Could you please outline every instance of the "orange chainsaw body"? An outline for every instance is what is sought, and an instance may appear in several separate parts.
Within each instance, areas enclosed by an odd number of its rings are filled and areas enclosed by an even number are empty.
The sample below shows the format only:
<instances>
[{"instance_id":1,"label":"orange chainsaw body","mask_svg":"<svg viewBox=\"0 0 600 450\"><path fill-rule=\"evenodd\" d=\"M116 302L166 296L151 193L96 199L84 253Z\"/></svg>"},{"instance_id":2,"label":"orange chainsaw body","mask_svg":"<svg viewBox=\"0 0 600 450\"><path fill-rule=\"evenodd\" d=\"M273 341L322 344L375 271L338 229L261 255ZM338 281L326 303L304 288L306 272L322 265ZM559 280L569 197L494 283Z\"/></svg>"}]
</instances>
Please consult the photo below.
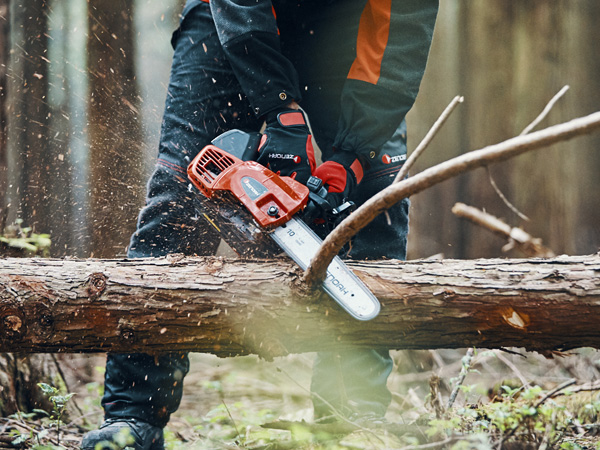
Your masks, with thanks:
<instances>
[{"instance_id":1,"label":"orange chainsaw body","mask_svg":"<svg viewBox=\"0 0 600 450\"><path fill-rule=\"evenodd\" d=\"M193 184L209 199L224 192L229 192L244 205L261 227L268 229L274 228L284 224L295 214L306 206L309 196L309 188L289 177L282 177L254 161L244 161L224 151L213 145L208 145L197 155L188 167L188 175Z\"/></svg>"}]
</instances>

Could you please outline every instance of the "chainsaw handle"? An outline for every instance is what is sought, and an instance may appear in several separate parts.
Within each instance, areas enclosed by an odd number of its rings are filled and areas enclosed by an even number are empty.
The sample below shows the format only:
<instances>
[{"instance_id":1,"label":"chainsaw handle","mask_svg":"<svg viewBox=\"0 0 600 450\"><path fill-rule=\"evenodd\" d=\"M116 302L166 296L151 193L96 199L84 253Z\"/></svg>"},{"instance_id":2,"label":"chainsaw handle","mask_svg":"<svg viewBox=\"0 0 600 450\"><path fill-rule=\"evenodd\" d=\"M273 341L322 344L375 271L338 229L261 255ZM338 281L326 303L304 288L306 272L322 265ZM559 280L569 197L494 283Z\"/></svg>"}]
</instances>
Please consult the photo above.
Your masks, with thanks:
<instances>
[{"instance_id":1,"label":"chainsaw handle","mask_svg":"<svg viewBox=\"0 0 600 450\"><path fill-rule=\"evenodd\" d=\"M259 133L250 133L242 131L238 129L233 129L219 135L211 141L212 145L243 161L257 161L259 154L258 149L262 135Z\"/></svg>"}]
</instances>

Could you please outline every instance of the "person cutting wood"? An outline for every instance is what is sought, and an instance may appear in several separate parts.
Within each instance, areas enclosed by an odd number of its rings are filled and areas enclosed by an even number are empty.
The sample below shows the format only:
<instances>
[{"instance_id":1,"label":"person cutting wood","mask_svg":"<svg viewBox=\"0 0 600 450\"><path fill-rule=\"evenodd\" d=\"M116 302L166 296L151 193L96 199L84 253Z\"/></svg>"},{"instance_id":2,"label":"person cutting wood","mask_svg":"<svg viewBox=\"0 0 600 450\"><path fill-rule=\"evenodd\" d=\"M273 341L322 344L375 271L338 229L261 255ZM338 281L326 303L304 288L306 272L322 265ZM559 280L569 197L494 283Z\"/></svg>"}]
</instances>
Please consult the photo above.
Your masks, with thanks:
<instances>
[{"instance_id":1,"label":"person cutting wood","mask_svg":"<svg viewBox=\"0 0 600 450\"><path fill-rule=\"evenodd\" d=\"M175 253L190 255L214 255L220 240L215 230L196 216L194 205L198 194L188 189L186 166L215 136L233 128L257 132L266 121L258 162L274 171L304 183L313 175L323 180L333 204L350 199L358 205L392 183L406 156L406 115L415 101L426 65L438 8L436 0L188 0L172 38L174 52L155 171L149 180L146 204L141 213L127 253L130 258L157 257ZM125 427L135 439L135 450L164 449L163 430L173 412L178 408L189 363L186 353L146 354L108 354L103 400L105 420L99 429L85 434L81 447L86 450L111 439ZM388 349L374 349L317 353L311 386L316 419L332 416L332 410L348 417L383 417L392 398L385 384L393 366ZM386 217L379 217L356 236L346 257L356 259L405 258L408 227L408 200L391 207ZM313 142L317 142L323 163L317 166Z\"/></svg>"}]
</instances>

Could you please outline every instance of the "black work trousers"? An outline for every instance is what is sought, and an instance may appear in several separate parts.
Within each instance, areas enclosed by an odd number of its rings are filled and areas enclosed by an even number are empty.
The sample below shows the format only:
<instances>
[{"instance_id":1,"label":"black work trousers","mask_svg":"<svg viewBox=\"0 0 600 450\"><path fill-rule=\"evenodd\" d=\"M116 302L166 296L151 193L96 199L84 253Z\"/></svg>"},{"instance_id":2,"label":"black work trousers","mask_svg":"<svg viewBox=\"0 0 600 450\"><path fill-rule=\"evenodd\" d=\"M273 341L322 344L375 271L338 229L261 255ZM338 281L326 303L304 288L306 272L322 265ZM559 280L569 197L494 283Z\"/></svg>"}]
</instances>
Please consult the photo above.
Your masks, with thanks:
<instances>
[{"instance_id":1,"label":"black work trousers","mask_svg":"<svg viewBox=\"0 0 600 450\"><path fill-rule=\"evenodd\" d=\"M189 190L186 167L196 154L216 136L232 128L258 132L262 124L254 115L221 49L208 4L193 0L185 7L180 26L173 36L174 53L162 128L157 165L148 185L147 203L139 216L137 230L132 237L128 255L133 258L162 256L171 253L213 255L220 239L213 229L196 216L194 205L198 193ZM326 160L336 133L341 89L354 56L353 41L365 0L344 1L344 10L327 8L328 1L308 9L299 7L294 0L286 13L277 15L283 51L297 68L303 94L301 105L310 119L314 136ZM132 417L163 427L180 404L184 377L190 368L187 353L172 353L155 356L143 354L109 354L106 369L104 396L102 402L107 418ZM317 354L312 385L316 415L328 414L327 402L347 415L354 412L384 414L392 398L385 384L393 364L386 349L373 349ZM378 217L354 239L348 257L356 259L405 258L409 203L405 201L391 208L387 217ZM382 150L389 158L382 158L375 154L353 201L360 204L391 183L406 154L404 122Z\"/></svg>"}]
</instances>

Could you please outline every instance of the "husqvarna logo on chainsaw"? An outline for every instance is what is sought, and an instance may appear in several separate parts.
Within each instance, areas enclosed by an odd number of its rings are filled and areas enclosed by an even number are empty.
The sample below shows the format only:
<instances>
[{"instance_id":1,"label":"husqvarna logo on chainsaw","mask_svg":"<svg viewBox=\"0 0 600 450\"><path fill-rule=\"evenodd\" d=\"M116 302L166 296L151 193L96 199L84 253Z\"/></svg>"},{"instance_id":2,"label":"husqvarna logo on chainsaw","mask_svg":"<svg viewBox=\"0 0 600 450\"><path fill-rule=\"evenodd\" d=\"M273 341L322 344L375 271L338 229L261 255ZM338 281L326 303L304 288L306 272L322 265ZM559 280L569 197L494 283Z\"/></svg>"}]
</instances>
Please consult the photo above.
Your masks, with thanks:
<instances>
[{"instance_id":1,"label":"husqvarna logo on chainsaw","mask_svg":"<svg viewBox=\"0 0 600 450\"><path fill-rule=\"evenodd\" d=\"M382 157L382 162L385 164L389 164L403 162L407 159L405 154L401 155L392 156L385 154Z\"/></svg>"},{"instance_id":2,"label":"husqvarna logo on chainsaw","mask_svg":"<svg viewBox=\"0 0 600 450\"><path fill-rule=\"evenodd\" d=\"M241 180L241 185L245 192L250 198L250 199L255 200L269 190L259 182L253 178L249 177L243 177Z\"/></svg>"},{"instance_id":3,"label":"husqvarna logo on chainsaw","mask_svg":"<svg viewBox=\"0 0 600 450\"><path fill-rule=\"evenodd\" d=\"M269 159L289 160L293 160L293 162L297 164L301 162L301 157L297 155L290 154L276 153L272 153L268 155Z\"/></svg>"}]
</instances>

